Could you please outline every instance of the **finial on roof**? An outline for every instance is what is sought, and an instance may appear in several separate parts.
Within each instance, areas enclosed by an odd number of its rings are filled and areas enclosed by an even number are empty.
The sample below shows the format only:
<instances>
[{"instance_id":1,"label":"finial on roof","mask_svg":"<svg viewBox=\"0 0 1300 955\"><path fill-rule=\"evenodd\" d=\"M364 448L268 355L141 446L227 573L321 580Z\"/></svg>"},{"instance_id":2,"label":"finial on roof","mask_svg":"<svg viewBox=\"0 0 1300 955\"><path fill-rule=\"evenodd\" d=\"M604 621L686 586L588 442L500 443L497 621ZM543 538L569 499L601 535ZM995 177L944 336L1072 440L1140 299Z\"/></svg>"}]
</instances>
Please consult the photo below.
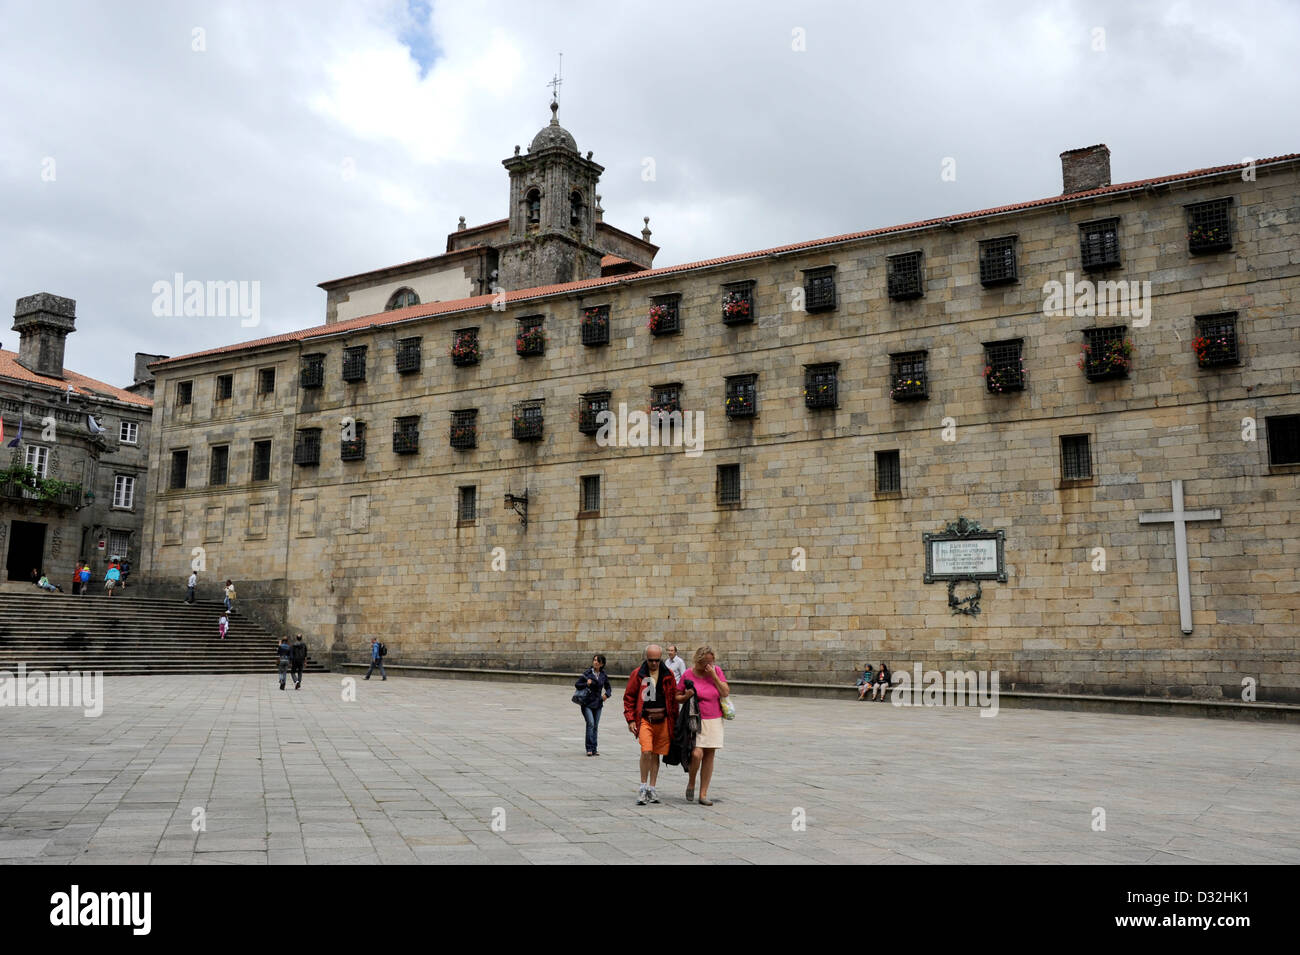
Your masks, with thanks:
<instances>
[{"instance_id":1,"label":"finial on roof","mask_svg":"<svg viewBox=\"0 0 1300 955\"><path fill-rule=\"evenodd\" d=\"M466 220L464 216L460 216L458 222L457 231L464 231L466 228Z\"/></svg>"},{"instance_id":2,"label":"finial on roof","mask_svg":"<svg viewBox=\"0 0 1300 955\"><path fill-rule=\"evenodd\" d=\"M552 117L550 121L550 125L558 126L558 112L559 106L558 101L553 99L550 105L550 109L552 113Z\"/></svg>"},{"instance_id":3,"label":"finial on roof","mask_svg":"<svg viewBox=\"0 0 1300 955\"><path fill-rule=\"evenodd\" d=\"M644 241L649 242L652 233L648 226L649 220L649 216L645 216L643 219L645 226L641 233Z\"/></svg>"},{"instance_id":4,"label":"finial on roof","mask_svg":"<svg viewBox=\"0 0 1300 955\"><path fill-rule=\"evenodd\" d=\"M594 212L594 217L596 222L603 222L603 209L601 206L601 195L597 194L595 198L596 202Z\"/></svg>"},{"instance_id":5,"label":"finial on roof","mask_svg":"<svg viewBox=\"0 0 1300 955\"><path fill-rule=\"evenodd\" d=\"M514 155L517 156L520 154L520 149L521 149L520 145L516 144L514 148Z\"/></svg>"}]
</instances>

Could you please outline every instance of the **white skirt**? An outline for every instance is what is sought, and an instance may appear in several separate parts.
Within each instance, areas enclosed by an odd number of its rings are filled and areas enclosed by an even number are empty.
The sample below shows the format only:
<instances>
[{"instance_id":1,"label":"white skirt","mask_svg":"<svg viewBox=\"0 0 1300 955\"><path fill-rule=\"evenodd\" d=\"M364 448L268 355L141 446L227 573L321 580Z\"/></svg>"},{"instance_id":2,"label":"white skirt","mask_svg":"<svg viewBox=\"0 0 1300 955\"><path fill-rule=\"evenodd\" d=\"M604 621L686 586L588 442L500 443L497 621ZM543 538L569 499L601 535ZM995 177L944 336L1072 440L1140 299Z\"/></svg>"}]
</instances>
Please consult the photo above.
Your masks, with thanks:
<instances>
[{"instance_id":1,"label":"white skirt","mask_svg":"<svg viewBox=\"0 0 1300 955\"><path fill-rule=\"evenodd\" d=\"M724 720L720 717L715 719L701 719L701 728L696 740L696 747L703 749L723 749L724 732L723 727Z\"/></svg>"}]
</instances>

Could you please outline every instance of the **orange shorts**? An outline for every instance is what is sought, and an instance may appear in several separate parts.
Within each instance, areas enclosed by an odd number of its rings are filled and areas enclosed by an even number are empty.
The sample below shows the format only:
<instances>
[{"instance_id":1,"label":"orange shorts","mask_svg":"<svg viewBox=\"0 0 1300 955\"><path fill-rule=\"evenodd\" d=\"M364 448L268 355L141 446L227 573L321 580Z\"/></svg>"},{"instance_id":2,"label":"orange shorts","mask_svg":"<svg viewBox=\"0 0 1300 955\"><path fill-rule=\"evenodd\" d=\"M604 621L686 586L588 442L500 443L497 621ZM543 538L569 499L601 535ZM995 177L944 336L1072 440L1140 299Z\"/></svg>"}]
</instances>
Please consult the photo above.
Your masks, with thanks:
<instances>
[{"instance_id":1,"label":"orange shorts","mask_svg":"<svg viewBox=\"0 0 1300 955\"><path fill-rule=\"evenodd\" d=\"M642 753L653 753L657 755L666 756L669 750L670 738L667 718L657 723L652 723L644 719L640 721L638 739Z\"/></svg>"}]
</instances>

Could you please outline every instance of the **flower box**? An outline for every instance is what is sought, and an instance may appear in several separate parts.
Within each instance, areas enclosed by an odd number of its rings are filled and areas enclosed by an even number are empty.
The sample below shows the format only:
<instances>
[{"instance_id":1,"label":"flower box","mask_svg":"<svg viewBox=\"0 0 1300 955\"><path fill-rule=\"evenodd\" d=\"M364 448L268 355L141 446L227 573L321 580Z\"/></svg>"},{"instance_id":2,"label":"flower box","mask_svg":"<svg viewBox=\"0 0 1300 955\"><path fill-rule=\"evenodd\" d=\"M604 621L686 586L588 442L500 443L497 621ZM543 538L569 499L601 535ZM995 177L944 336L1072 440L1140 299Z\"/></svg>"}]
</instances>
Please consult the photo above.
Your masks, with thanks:
<instances>
[{"instance_id":1,"label":"flower box","mask_svg":"<svg viewBox=\"0 0 1300 955\"><path fill-rule=\"evenodd\" d=\"M517 335L516 342L517 355L522 356L534 356L543 354L545 349L545 334L541 327L537 327L522 331Z\"/></svg>"},{"instance_id":2,"label":"flower box","mask_svg":"<svg viewBox=\"0 0 1300 955\"><path fill-rule=\"evenodd\" d=\"M889 396L896 401L907 401L928 398L927 382L924 378L905 376L900 376L894 379Z\"/></svg>"},{"instance_id":3,"label":"flower box","mask_svg":"<svg viewBox=\"0 0 1300 955\"><path fill-rule=\"evenodd\" d=\"M663 303L652 305L649 311L649 319L647 326L653 335L664 335L676 333L680 331L678 308L675 303Z\"/></svg>"},{"instance_id":4,"label":"flower box","mask_svg":"<svg viewBox=\"0 0 1300 955\"><path fill-rule=\"evenodd\" d=\"M450 354L453 364L457 366L467 366L479 364L480 359L480 350L476 335L462 334L454 339Z\"/></svg>"},{"instance_id":5,"label":"flower box","mask_svg":"<svg viewBox=\"0 0 1300 955\"><path fill-rule=\"evenodd\" d=\"M752 321L752 303L748 292L740 291L732 291L724 297L722 305L723 320L724 324L731 325L745 324Z\"/></svg>"},{"instance_id":6,"label":"flower box","mask_svg":"<svg viewBox=\"0 0 1300 955\"><path fill-rule=\"evenodd\" d=\"M1083 369L1088 380L1097 381L1127 378L1132 364L1133 345L1129 338L1116 338L1099 342L1095 345L1085 345L1078 364Z\"/></svg>"},{"instance_id":7,"label":"flower box","mask_svg":"<svg viewBox=\"0 0 1300 955\"><path fill-rule=\"evenodd\" d=\"M983 374L988 392L995 394L1022 391L1025 385L1025 378L1023 364L1023 359L1017 359L1015 364L986 365Z\"/></svg>"}]
</instances>

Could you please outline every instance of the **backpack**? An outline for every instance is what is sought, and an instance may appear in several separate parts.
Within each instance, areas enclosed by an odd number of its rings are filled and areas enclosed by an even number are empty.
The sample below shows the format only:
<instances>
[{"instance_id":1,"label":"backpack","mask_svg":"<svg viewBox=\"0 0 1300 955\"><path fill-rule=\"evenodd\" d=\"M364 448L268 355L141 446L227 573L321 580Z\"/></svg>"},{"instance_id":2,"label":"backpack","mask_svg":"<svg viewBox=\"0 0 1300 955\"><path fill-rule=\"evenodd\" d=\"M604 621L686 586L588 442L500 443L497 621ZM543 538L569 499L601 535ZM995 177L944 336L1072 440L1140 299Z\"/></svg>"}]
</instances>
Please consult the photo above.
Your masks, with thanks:
<instances>
[{"instance_id":1,"label":"backpack","mask_svg":"<svg viewBox=\"0 0 1300 955\"><path fill-rule=\"evenodd\" d=\"M380 656L383 657L388 654L388 650L385 644L381 642L379 645L380 649Z\"/></svg>"}]
</instances>

